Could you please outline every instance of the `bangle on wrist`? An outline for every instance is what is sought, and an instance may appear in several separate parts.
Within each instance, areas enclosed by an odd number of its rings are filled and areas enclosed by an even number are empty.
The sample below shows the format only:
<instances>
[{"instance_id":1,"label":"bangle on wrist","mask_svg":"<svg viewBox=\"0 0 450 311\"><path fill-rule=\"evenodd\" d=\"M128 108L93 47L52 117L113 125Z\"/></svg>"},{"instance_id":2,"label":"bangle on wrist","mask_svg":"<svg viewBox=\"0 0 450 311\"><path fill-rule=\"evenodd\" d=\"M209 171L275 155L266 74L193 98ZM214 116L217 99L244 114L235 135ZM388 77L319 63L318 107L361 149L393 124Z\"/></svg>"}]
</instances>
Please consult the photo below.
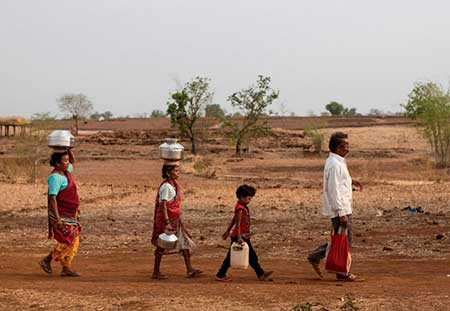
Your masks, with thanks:
<instances>
[{"instance_id":1,"label":"bangle on wrist","mask_svg":"<svg viewBox=\"0 0 450 311\"><path fill-rule=\"evenodd\" d=\"M170 220L168 219L166 219L165 222L166 224L170 224Z\"/></svg>"}]
</instances>

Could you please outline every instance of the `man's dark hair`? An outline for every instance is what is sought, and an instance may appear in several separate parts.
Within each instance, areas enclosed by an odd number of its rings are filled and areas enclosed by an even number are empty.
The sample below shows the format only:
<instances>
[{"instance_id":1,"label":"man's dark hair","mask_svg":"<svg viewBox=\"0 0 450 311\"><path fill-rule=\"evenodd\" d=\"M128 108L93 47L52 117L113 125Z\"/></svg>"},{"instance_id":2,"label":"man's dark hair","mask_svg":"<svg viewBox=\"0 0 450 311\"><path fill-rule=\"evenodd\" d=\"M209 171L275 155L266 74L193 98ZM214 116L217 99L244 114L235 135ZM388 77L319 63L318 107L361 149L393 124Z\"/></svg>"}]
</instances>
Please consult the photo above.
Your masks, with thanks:
<instances>
[{"instance_id":1,"label":"man's dark hair","mask_svg":"<svg viewBox=\"0 0 450 311\"><path fill-rule=\"evenodd\" d=\"M162 167L162 178L166 179L170 177L169 176L168 173L173 170L176 166L177 165L168 165L164 164Z\"/></svg>"},{"instance_id":2,"label":"man's dark hair","mask_svg":"<svg viewBox=\"0 0 450 311\"><path fill-rule=\"evenodd\" d=\"M348 136L346 133L342 132L336 132L331 135L329 143L329 150L334 153L335 153L338 147L342 142L343 140L348 138Z\"/></svg>"},{"instance_id":3,"label":"man's dark hair","mask_svg":"<svg viewBox=\"0 0 450 311\"><path fill-rule=\"evenodd\" d=\"M63 156L68 155L68 152L66 151L62 152L55 152L52 154L49 162L50 166L55 167L56 167L57 163L60 163L63 157Z\"/></svg>"},{"instance_id":4,"label":"man's dark hair","mask_svg":"<svg viewBox=\"0 0 450 311\"><path fill-rule=\"evenodd\" d=\"M250 196L251 197L255 196L256 192L256 189L253 187L245 184L239 186L236 191L236 195L238 199L243 198L241 197L246 197Z\"/></svg>"}]
</instances>

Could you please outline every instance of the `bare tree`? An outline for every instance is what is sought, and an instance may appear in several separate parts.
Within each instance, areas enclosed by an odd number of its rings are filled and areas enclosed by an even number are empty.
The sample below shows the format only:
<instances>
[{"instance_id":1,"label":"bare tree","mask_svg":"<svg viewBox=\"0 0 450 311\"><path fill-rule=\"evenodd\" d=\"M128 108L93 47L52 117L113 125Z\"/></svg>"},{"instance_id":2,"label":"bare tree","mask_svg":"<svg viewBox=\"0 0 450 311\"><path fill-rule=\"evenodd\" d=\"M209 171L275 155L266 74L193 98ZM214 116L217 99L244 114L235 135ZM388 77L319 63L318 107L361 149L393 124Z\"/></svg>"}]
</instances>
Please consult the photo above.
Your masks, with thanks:
<instances>
[{"instance_id":1,"label":"bare tree","mask_svg":"<svg viewBox=\"0 0 450 311\"><path fill-rule=\"evenodd\" d=\"M78 130L79 128L78 123L79 119L87 117L93 109L93 105L86 95L79 93L81 94L67 94L63 95L56 100L59 104L59 109L65 113L69 113L74 120L75 124L75 135L78 135Z\"/></svg>"}]
</instances>

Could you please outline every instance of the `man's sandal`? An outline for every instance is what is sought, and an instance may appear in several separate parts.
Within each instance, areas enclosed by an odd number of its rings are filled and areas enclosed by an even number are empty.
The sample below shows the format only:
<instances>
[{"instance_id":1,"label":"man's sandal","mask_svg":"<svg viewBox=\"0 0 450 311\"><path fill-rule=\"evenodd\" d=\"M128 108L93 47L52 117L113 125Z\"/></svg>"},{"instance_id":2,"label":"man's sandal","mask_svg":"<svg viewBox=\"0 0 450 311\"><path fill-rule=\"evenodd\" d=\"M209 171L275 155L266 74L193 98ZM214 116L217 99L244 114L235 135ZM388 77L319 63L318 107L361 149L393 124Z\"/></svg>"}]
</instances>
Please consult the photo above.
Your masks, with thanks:
<instances>
[{"instance_id":1,"label":"man's sandal","mask_svg":"<svg viewBox=\"0 0 450 311\"><path fill-rule=\"evenodd\" d=\"M80 274L78 272L71 270L67 269L63 269L60 275L62 277L80 277Z\"/></svg>"},{"instance_id":2,"label":"man's sandal","mask_svg":"<svg viewBox=\"0 0 450 311\"><path fill-rule=\"evenodd\" d=\"M322 271L321 273L320 267L320 263L314 261L308 258L308 262L310 263L314 270L320 278L321 279L323 278Z\"/></svg>"},{"instance_id":3,"label":"man's sandal","mask_svg":"<svg viewBox=\"0 0 450 311\"><path fill-rule=\"evenodd\" d=\"M216 281L223 282L231 282L232 280L232 278L227 276L222 277L216 276L215 279Z\"/></svg>"},{"instance_id":4,"label":"man's sandal","mask_svg":"<svg viewBox=\"0 0 450 311\"><path fill-rule=\"evenodd\" d=\"M150 277L153 279L162 280L164 280L169 278L165 275L160 273L158 274L154 274Z\"/></svg>"},{"instance_id":5,"label":"man's sandal","mask_svg":"<svg viewBox=\"0 0 450 311\"><path fill-rule=\"evenodd\" d=\"M203 273L203 271L196 269L193 270L189 272L188 272L186 277L189 278L193 278L198 276Z\"/></svg>"},{"instance_id":6,"label":"man's sandal","mask_svg":"<svg viewBox=\"0 0 450 311\"><path fill-rule=\"evenodd\" d=\"M50 274L52 273L52 269L51 264L48 260L44 259L43 259L38 263L39 265L42 269L42 270L48 274Z\"/></svg>"},{"instance_id":7,"label":"man's sandal","mask_svg":"<svg viewBox=\"0 0 450 311\"><path fill-rule=\"evenodd\" d=\"M273 281L273 279L271 277L273 273L273 271L269 271L267 272L266 272L262 275L258 277L258 280L263 281Z\"/></svg>"},{"instance_id":8,"label":"man's sandal","mask_svg":"<svg viewBox=\"0 0 450 311\"><path fill-rule=\"evenodd\" d=\"M345 276L337 275L336 279L338 280L336 281L349 282L360 282L364 281L364 279L355 275L350 273L349 275Z\"/></svg>"}]
</instances>

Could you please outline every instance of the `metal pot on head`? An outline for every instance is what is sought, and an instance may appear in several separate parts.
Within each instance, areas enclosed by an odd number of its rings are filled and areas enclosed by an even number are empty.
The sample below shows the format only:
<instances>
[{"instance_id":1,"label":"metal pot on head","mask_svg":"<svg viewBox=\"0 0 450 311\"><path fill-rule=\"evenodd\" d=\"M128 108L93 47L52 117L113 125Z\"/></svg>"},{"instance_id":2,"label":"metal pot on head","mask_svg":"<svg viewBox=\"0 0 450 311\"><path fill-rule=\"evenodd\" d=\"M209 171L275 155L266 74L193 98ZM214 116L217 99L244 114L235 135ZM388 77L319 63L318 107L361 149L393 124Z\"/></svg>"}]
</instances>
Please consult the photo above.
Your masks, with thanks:
<instances>
[{"instance_id":1,"label":"metal pot on head","mask_svg":"<svg viewBox=\"0 0 450 311\"><path fill-rule=\"evenodd\" d=\"M170 161L177 161L182 160L183 156L184 148L181 144L177 143L177 139L175 138L166 138L164 142L164 143L159 146L160 152L160 158Z\"/></svg>"},{"instance_id":2,"label":"metal pot on head","mask_svg":"<svg viewBox=\"0 0 450 311\"><path fill-rule=\"evenodd\" d=\"M49 134L47 138L49 147L54 149L55 152L62 152L66 150L69 148L74 147L75 143L75 139L73 135L67 130L56 130Z\"/></svg>"}]
</instances>

